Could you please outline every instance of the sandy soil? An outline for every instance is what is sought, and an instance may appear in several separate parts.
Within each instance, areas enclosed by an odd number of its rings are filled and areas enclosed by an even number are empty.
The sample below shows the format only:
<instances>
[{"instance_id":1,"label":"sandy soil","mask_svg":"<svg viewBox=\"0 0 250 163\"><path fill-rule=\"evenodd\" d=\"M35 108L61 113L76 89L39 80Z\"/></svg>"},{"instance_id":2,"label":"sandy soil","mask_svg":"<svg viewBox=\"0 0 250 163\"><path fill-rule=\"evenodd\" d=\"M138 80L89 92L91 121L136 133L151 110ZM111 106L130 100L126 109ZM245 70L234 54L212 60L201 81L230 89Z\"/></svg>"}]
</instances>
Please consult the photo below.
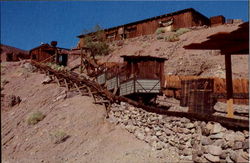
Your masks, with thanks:
<instances>
[{"instance_id":1,"label":"sandy soil","mask_svg":"<svg viewBox=\"0 0 250 163\"><path fill-rule=\"evenodd\" d=\"M2 64L2 78L9 81L4 87L3 94L11 94L16 96L20 96L22 100L20 104L10 108L1 107L1 120L2 156L3 162L20 162L22 163L37 162L104 162L174 162L179 161L177 152L171 149L160 151L152 151L151 147L146 143L135 138L136 137L125 130L112 124L105 119L105 110L104 106L98 105L94 105L92 100L89 96L84 96L68 94L69 98L63 99L65 92L64 88L58 86L54 83L43 85L41 83L44 78L43 74L29 72L25 69L20 67L19 63L9 63L7 64ZM35 125L27 125L27 119L34 111L40 111L47 116L41 121ZM52 140L52 134L57 131L64 131L69 137L66 141L55 145Z\"/></svg>"}]
</instances>

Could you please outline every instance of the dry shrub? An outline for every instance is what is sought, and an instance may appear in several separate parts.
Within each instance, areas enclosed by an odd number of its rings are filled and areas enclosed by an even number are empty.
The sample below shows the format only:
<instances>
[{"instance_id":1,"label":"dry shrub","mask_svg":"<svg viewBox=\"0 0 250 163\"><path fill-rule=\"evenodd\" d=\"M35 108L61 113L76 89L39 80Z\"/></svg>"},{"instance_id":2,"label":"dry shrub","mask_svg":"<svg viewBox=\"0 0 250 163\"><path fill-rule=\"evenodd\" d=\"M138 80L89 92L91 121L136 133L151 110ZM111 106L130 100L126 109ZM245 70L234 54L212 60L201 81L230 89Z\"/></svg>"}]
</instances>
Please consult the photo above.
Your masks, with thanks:
<instances>
[{"instance_id":1,"label":"dry shrub","mask_svg":"<svg viewBox=\"0 0 250 163\"><path fill-rule=\"evenodd\" d=\"M178 41L180 40L178 36L174 34L173 35L167 36L165 37L165 41L173 42Z\"/></svg>"},{"instance_id":2,"label":"dry shrub","mask_svg":"<svg viewBox=\"0 0 250 163\"><path fill-rule=\"evenodd\" d=\"M37 123L45 118L45 116L42 112L38 111L33 113L32 113L27 120L28 125L33 125L37 124Z\"/></svg>"},{"instance_id":3,"label":"dry shrub","mask_svg":"<svg viewBox=\"0 0 250 163\"><path fill-rule=\"evenodd\" d=\"M157 40L164 39L164 37L162 36L157 36Z\"/></svg>"},{"instance_id":4,"label":"dry shrub","mask_svg":"<svg viewBox=\"0 0 250 163\"><path fill-rule=\"evenodd\" d=\"M178 28L180 29L176 30L175 34L178 36L179 36L190 31L191 31L191 29L185 28Z\"/></svg>"},{"instance_id":5,"label":"dry shrub","mask_svg":"<svg viewBox=\"0 0 250 163\"><path fill-rule=\"evenodd\" d=\"M163 28L159 28L156 30L156 34L158 34L165 33L165 29Z\"/></svg>"},{"instance_id":6,"label":"dry shrub","mask_svg":"<svg viewBox=\"0 0 250 163\"><path fill-rule=\"evenodd\" d=\"M54 144L58 144L63 142L70 137L66 132L58 130L59 131L56 131L50 134L51 137Z\"/></svg>"}]
</instances>

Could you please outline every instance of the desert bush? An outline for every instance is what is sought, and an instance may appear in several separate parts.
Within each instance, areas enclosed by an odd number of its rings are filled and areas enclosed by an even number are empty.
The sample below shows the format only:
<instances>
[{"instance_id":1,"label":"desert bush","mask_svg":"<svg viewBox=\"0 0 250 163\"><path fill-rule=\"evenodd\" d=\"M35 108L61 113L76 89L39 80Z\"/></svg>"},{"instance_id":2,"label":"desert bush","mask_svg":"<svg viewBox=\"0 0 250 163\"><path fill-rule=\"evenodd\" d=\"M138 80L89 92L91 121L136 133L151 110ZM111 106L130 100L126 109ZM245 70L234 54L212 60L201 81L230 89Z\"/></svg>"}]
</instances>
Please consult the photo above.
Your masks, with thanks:
<instances>
[{"instance_id":1,"label":"desert bush","mask_svg":"<svg viewBox=\"0 0 250 163\"><path fill-rule=\"evenodd\" d=\"M28 117L27 122L29 125L33 125L37 124L37 123L45 118L45 115L39 111L33 113Z\"/></svg>"},{"instance_id":2,"label":"desert bush","mask_svg":"<svg viewBox=\"0 0 250 163\"><path fill-rule=\"evenodd\" d=\"M57 131L56 131L50 134L51 137L54 144L58 144L63 142L66 141L67 138L68 140L69 136L66 132L59 130Z\"/></svg>"},{"instance_id":3,"label":"desert bush","mask_svg":"<svg viewBox=\"0 0 250 163\"><path fill-rule=\"evenodd\" d=\"M159 28L156 30L156 34L158 34L165 33L165 32L164 28Z\"/></svg>"},{"instance_id":4,"label":"desert bush","mask_svg":"<svg viewBox=\"0 0 250 163\"><path fill-rule=\"evenodd\" d=\"M90 33L83 38L84 46L89 49L90 52L92 57L99 56L104 56L109 54L111 50L110 49L108 43L106 41L105 37L105 33L99 25L97 25L91 30L85 30L85 33Z\"/></svg>"},{"instance_id":5,"label":"desert bush","mask_svg":"<svg viewBox=\"0 0 250 163\"><path fill-rule=\"evenodd\" d=\"M176 30L175 34L178 36L179 36L190 31L191 31L191 29L185 28L178 28L180 29Z\"/></svg>"},{"instance_id":6,"label":"desert bush","mask_svg":"<svg viewBox=\"0 0 250 163\"><path fill-rule=\"evenodd\" d=\"M165 41L173 42L178 41L179 41L179 37L177 35L173 34L174 35L170 35L165 37Z\"/></svg>"},{"instance_id":7,"label":"desert bush","mask_svg":"<svg viewBox=\"0 0 250 163\"><path fill-rule=\"evenodd\" d=\"M164 39L164 37L162 36L157 36L157 40Z\"/></svg>"},{"instance_id":8,"label":"desert bush","mask_svg":"<svg viewBox=\"0 0 250 163\"><path fill-rule=\"evenodd\" d=\"M55 70L62 71L66 71L69 69L67 67L58 65L58 64L48 62L47 65L48 66Z\"/></svg>"}]
</instances>

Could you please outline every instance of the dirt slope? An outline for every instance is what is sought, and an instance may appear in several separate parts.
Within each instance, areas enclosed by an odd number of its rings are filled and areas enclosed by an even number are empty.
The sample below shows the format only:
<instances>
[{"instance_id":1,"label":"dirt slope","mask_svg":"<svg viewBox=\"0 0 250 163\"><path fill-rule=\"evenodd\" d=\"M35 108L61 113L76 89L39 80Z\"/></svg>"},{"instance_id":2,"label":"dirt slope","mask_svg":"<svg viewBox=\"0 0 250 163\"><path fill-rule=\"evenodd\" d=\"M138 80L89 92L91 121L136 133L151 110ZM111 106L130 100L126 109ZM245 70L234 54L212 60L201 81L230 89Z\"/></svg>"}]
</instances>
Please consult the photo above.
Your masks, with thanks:
<instances>
[{"instance_id":1,"label":"dirt slope","mask_svg":"<svg viewBox=\"0 0 250 163\"><path fill-rule=\"evenodd\" d=\"M1 107L1 123L2 153L3 151L2 160L9 163L16 162L26 163L33 162L100 162L175 162L179 160L176 152L170 149L162 151L153 151L149 145L135 138L135 136L127 132L126 130L112 124L105 119L105 108L100 105L94 105L92 99L87 96L80 96L65 92L64 88L58 87L55 83L44 85L41 83L44 78L44 74L34 73L30 72L18 63L3 63L1 66L2 78L9 81L4 87L3 94L19 96L22 100L20 104L11 108ZM27 125L27 119L34 111L40 111L47 116L41 121L35 125ZM58 144L53 143L53 134L57 131L64 131L69 137L66 141Z\"/></svg>"},{"instance_id":2,"label":"dirt slope","mask_svg":"<svg viewBox=\"0 0 250 163\"><path fill-rule=\"evenodd\" d=\"M180 75L190 75L211 76L215 76L225 78L225 67L224 56L220 55L220 52L216 50L187 50L182 47L191 43L198 43L206 40L207 37L213 34L220 32L230 32L238 28L238 24L226 24L213 27L200 27L194 28L189 32L185 33L178 38L181 40L174 42L169 42L164 40L165 37L174 33L172 32L168 32L160 34L156 34L127 39L123 41L119 41L111 43L111 47L114 51L109 55L102 59L102 61L118 62L122 62L122 58L119 56L126 55L148 55L162 57L169 59L165 63L165 74ZM248 56L238 55L232 57L233 75L234 78L248 78ZM158 39L160 35L162 39Z\"/></svg>"}]
</instances>

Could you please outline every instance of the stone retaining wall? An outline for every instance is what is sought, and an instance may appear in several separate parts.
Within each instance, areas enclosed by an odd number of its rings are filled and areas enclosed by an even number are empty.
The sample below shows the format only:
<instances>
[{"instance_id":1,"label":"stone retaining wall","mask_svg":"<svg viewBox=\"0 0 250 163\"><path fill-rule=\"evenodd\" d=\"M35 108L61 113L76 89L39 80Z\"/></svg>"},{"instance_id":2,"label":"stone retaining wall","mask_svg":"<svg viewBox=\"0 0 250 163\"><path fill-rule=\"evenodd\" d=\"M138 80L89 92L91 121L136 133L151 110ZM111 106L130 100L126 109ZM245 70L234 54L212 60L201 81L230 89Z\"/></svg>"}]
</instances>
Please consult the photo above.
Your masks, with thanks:
<instances>
[{"instance_id":1,"label":"stone retaining wall","mask_svg":"<svg viewBox=\"0 0 250 163\"><path fill-rule=\"evenodd\" d=\"M249 162L249 131L242 131L244 132L228 130L217 123L212 122L192 121L186 118L170 117L153 113L146 112L143 110L122 102L120 105L116 104L112 104L108 120L119 125L128 130L128 132L132 133L139 139L149 144L152 148L152 150L161 150L170 146L174 147L179 151L180 159L184 160L188 160L196 162Z\"/></svg>"}]
</instances>

